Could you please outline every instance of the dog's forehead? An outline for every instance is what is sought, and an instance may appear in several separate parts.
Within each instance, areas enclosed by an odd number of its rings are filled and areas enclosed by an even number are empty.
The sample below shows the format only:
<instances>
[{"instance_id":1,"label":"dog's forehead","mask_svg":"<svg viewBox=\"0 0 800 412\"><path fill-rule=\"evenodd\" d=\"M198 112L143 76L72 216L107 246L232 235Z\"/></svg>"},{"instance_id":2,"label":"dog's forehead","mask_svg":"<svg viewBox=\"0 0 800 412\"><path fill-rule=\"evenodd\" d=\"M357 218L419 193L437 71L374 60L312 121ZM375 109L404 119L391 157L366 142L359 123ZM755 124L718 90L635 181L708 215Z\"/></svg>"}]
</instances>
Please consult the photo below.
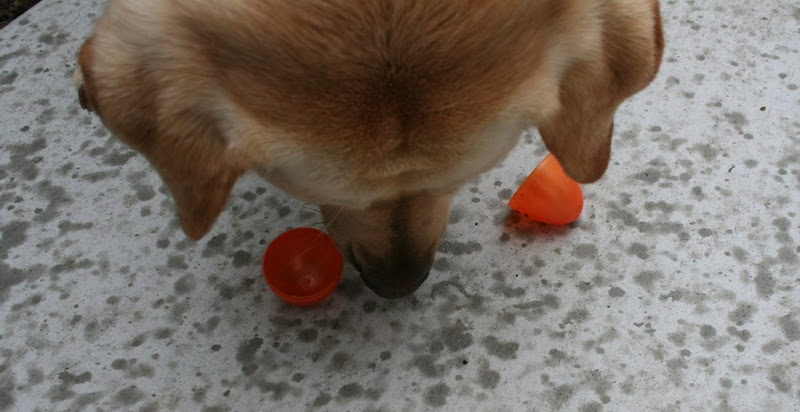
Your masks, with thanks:
<instances>
[{"instance_id":1,"label":"dog's forehead","mask_svg":"<svg viewBox=\"0 0 800 412\"><path fill-rule=\"evenodd\" d=\"M456 2L377 2L373 1L321 2L313 8L304 2L267 2L245 6L224 5L234 15L249 12L240 19L228 22L232 17L209 12L193 15L186 34L204 60L218 71L220 86L229 96L258 117L280 128L304 128L307 133L324 133L326 129L359 128L361 134L387 136L395 129L408 136L452 133L472 122L479 124L506 104L507 99L541 64L543 53L551 47L563 29L553 21L569 9L565 6L553 6L561 0L493 2L465 0ZM482 27L478 34L473 24L479 21ZM391 10L373 10L385 6ZM520 7L508 7L514 2Z\"/></svg>"},{"instance_id":2,"label":"dog's forehead","mask_svg":"<svg viewBox=\"0 0 800 412\"><path fill-rule=\"evenodd\" d=\"M290 193L307 200L322 200L340 203L370 201L411 191L451 189L496 164L508 153L525 127L558 105L556 78L568 58L549 47L561 29L551 16L570 14L569 8L554 0L532 2L513 0L521 7L509 9L508 4L467 0L460 2L398 2L386 13L345 2L323 9L305 10L304 3L270 3L267 9L229 5L231 16L249 9L250 13L235 24L214 20L214 24L204 24L204 14L192 17L193 24L185 27L188 38L200 45L199 56L217 70L216 85L242 116L228 124L253 126L231 140L240 152L253 153L254 167ZM339 21L336 29L320 27L320 22ZM485 36L476 35L473 24L479 19ZM385 3L368 1L371 6Z\"/></svg>"}]
</instances>

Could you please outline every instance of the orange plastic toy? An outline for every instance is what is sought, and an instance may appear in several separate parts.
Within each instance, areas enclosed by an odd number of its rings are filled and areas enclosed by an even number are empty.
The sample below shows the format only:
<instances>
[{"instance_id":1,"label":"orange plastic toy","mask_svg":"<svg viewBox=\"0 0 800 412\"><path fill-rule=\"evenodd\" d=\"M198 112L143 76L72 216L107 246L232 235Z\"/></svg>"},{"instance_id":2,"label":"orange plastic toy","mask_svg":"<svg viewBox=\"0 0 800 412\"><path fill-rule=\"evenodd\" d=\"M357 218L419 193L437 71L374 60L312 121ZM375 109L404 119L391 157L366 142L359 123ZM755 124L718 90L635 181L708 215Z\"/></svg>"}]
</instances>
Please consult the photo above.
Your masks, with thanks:
<instances>
[{"instance_id":1,"label":"orange plastic toy","mask_svg":"<svg viewBox=\"0 0 800 412\"><path fill-rule=\"evenodd\" d=\"M281 234L266 249L262 263L263 276L273 292L284 301L297 306L310 306L322 301L334 291L342 277L343 259L330 236L319 230L312 228L296 228Z\"/></svg>"},{"instance_id":2,"label":"orange plastic toy","mask_svg":"<svg viewBox=\"0 0 800 412\"><path fill-rule=\"evenodd\" d=\"M508 204L510 208L534 221L551 225L564 225L577 221L583 209L583 196L580 184L569 178L557 160L552 154L548 154L526 179L511 198Z\"/></svg>"}]
</instances>

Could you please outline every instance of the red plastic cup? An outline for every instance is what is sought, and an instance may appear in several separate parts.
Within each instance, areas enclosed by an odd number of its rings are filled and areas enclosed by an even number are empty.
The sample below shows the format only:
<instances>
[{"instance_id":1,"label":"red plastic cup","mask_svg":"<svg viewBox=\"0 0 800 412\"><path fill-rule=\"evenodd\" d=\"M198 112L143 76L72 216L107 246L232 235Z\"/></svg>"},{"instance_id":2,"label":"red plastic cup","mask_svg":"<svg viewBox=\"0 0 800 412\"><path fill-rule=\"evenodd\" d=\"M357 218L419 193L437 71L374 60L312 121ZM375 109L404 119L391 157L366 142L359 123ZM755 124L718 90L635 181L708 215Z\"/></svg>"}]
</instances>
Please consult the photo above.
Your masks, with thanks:
<instances>
[{"instance_id":1,"label":"red plastic cup","mask_svg":"<svg viewBox=\"0 0 800 412\"><path fill-rule=\"evenodd\" d=\"M584 204L583 194L580 184L569 178L557 160L552 154L548 154L519 187L510 200L508 204L510 208L534 221L551 225L565 225L576 221L581 214Z\"/></svg>"},{"instance_id":2,"label":"red plastic cup","mask_svg":"<svg viewBox=\"0 0 800 412\"><path fill-rule=\"evenodd\" d=\"M329 296L336 288L341 280L343 268L343 259L330 236L319 230L312 228L296 228L283 233L273 240L266 250L262 262L262 269L264 278L271 290L279 297L288 303L298 306L310 306L320 302Z\"/></svg>"}]
</instances>

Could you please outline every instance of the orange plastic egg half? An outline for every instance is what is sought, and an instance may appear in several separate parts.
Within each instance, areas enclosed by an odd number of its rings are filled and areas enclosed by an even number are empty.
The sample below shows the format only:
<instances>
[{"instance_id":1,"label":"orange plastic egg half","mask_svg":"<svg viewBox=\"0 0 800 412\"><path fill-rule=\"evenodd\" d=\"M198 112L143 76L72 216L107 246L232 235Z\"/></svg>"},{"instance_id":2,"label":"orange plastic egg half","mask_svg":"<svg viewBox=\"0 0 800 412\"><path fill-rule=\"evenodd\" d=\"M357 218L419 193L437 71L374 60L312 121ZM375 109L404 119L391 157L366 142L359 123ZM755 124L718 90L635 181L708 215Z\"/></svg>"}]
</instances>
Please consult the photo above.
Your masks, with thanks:
<instances>
[{"instance_id":1,"label":"orange plastic egg half","mask_svg":"<svg viewBox=\"0 0 800 412\"><path fill-rule=\"evenodd\" d=\"M576 221L582 212L584 200L581 185L568 177L557 160L552 154L548 154L543 160L530 174L511 198L508 203L510 208L534 221L551 225L565 225Z\"/></svg>"}]
</instances>

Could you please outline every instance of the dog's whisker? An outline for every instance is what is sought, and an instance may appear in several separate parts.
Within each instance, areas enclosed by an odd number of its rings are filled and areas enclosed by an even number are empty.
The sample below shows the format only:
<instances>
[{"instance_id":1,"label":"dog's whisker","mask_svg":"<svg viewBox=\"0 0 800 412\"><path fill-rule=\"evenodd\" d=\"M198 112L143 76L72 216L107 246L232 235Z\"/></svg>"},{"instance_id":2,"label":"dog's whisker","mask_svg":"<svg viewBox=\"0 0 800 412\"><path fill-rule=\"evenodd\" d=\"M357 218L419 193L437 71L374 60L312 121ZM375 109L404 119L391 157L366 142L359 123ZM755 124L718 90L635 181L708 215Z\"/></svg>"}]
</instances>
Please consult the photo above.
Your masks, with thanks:
<instances>
[{"instance_id":1,"label":"dog's whisker","mask_svg":"<svg viewBox=\"0 0 800 412\"><path fill-rule=\"evenodd\" d=\"M323 217L323 224L330 225L335 222L335 221L339 216L342 213L343 209L344 208L340 207L338 209L329 220L326 221Z\"/></svg>"}]
</instances>

